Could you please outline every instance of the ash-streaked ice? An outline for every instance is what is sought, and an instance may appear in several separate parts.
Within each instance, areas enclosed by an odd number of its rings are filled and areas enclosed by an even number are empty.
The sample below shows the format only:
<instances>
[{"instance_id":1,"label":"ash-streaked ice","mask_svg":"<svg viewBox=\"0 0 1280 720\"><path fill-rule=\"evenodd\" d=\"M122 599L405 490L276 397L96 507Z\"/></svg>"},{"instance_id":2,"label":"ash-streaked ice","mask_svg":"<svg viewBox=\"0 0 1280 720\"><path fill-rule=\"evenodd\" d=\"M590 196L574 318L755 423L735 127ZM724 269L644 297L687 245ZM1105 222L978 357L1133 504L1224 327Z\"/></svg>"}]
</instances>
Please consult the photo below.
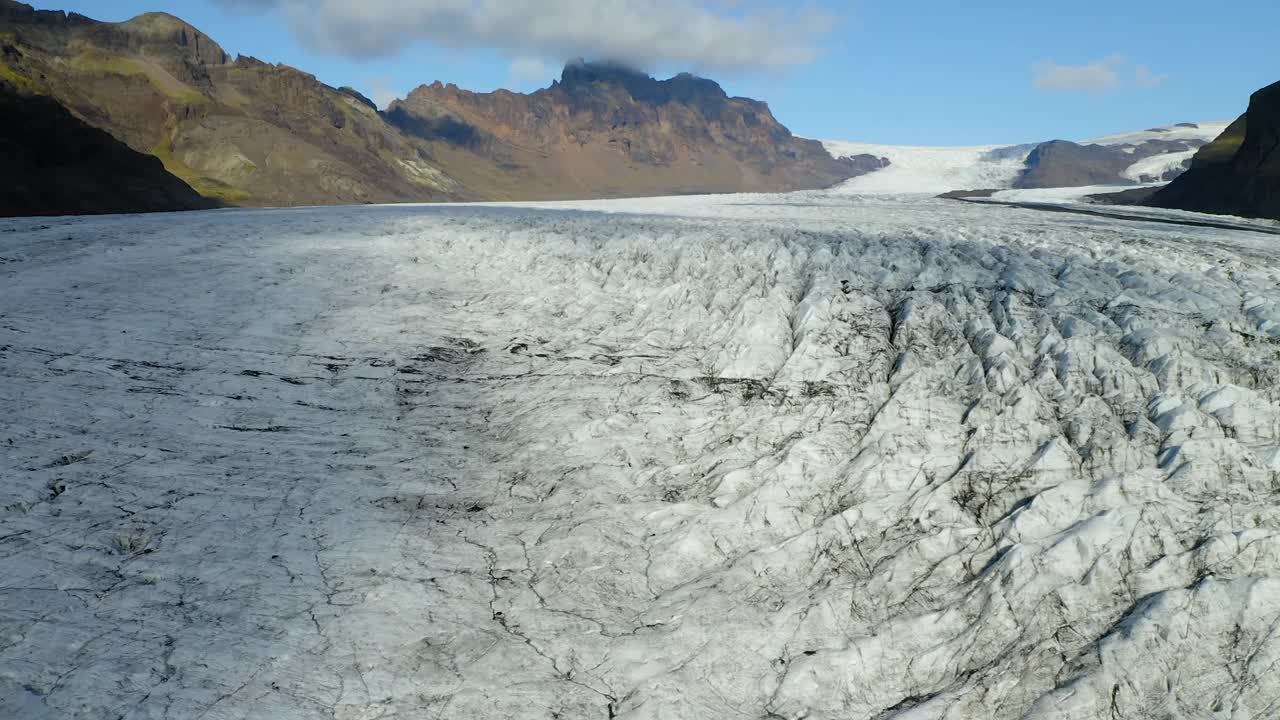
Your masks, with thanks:
<instances>
[{"instance_id":1,"label":"ash-streaked ice","mask_svg":"<svg viewBox=\"0 0 1280 720\"><path fill-rule=\"evenodd\" d=\"M478 207L368 207L0 221L0 716L20 718L388 719L993 718L1260 718L1280 715L1280 315L1276 242L1267 235L903 197L859 197L844 192Z\"/></svg>"}]
</instances>

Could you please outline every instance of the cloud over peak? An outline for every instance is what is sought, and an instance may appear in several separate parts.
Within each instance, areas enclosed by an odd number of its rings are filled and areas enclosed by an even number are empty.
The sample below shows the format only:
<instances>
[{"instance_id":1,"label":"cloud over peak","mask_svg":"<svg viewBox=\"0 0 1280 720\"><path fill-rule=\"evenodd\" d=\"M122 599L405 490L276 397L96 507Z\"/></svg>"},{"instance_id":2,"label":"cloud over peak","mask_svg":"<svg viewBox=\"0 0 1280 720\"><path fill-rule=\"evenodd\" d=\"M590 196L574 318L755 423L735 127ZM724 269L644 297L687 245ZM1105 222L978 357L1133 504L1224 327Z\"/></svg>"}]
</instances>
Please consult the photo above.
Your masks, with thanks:
<instances>
[{"instance_id":1,"label":"cloud over peak","mask_svg":"<svg viewBox=\"0 0 1280 720\"><path fill-rule=\"evenodd\" d=\"M306 44L323 51L364 57L391 55L413 42L424 41L445 47L495 49L527 63L535 59L558 61L577 56L614 59L645 68L666 64L713 71L773 70L813 62L820 42L833 20L813 9L794 10L793 3L745 3L738 0L560 0L554 3L541 0L246 0L218 0L225 6L238 9L280 11Z\"/></svg>"}]
</instances>

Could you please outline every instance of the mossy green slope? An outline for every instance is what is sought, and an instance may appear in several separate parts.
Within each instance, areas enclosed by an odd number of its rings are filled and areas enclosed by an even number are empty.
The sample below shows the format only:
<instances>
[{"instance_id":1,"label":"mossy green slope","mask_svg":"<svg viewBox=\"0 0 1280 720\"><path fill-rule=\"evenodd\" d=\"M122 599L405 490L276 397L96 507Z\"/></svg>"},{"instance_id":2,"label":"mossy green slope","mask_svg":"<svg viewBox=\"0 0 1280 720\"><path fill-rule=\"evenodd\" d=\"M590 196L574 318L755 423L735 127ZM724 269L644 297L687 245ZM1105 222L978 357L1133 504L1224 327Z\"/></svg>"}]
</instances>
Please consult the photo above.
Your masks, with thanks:
<instances>
[{"instance_id":1,"label":"mossy green slope","mask_svg":"<svg viewBox=\"0 0 1280 720\"><path fill-rule=\"evenodd\" d=\"M1226 164L1232 161L1240 150L1246 138L1247 128L1247 114L1237 119L1216 139L1199 150L1193 160L1192 167L1209 167Z\"/></svg>"}]
</instances>

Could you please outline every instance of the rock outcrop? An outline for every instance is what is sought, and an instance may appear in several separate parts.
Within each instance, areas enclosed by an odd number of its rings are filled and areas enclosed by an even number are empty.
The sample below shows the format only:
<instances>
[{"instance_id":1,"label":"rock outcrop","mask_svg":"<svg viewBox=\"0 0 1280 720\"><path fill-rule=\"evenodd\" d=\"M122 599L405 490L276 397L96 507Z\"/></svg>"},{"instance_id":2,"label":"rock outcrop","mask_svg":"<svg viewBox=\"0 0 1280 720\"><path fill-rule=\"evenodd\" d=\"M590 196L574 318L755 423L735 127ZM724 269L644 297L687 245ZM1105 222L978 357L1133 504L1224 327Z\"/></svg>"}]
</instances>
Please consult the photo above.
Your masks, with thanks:
<instances>
[{"instance_id":1,"label":"rock outcrop","mask_svg":"<svg viewBox=\"0 0 1280 720\"><path fill-rule=\"evenodd\" d=\"M1221 214L1280 219L1280 82L1257 91L1252 97L1247 113L1229 127L1217 140L1201 149L1194 158L1191 169L1148 200L1147 204L1157 207Z\"/></svg>"},{"instance_id":2,"label":"rock outcrop","mask_svg":"<svg viewBox=\"0 0 1280 720\"><path fill-rule=\"evenodd\" d=\"M1020 188L1041 188L1085 186L1129 182L1122 179L1122 173L1134 162L1132 157L1114 149L1098 145L1083 145L1063 140L1055 140L1038 145L1028 156L1026 169L1014 186Z\"/></svg>"},{"instance_id":3,"label":"rock outcrop","mask_svg":"<svg viewBox=\"0 0 1280 720\"><path fill-rule=\"evenodd\" d=\"M889 167L893 164L889 158L868 153L854 155L838 158L847 164L856 171L860 175L878 171Z\"/></svg>"}]
</instances>

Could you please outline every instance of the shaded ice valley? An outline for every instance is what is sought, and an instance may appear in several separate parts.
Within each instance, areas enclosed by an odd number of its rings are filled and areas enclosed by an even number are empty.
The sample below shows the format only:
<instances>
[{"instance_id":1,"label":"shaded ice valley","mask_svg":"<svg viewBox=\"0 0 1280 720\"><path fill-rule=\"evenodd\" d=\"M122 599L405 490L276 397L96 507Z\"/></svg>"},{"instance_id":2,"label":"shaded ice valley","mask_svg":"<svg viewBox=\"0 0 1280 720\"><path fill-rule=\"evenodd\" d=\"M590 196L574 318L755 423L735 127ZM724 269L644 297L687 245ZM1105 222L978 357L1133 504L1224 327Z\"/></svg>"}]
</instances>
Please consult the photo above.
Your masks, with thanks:
<instances>
[{"instance_id":1,"label":"shaded ice valley","mask_svg":"<svg viewBox=\"0 0 1280 720\"><path fill-rule=\"evenodd\" d=\"M908 198L812 193L497 207L379 207L0 221L0 717L31 719L657 719L1263 718L1280 716L1280 263L1275 236Z\"/></svg>"}]
</instances>

